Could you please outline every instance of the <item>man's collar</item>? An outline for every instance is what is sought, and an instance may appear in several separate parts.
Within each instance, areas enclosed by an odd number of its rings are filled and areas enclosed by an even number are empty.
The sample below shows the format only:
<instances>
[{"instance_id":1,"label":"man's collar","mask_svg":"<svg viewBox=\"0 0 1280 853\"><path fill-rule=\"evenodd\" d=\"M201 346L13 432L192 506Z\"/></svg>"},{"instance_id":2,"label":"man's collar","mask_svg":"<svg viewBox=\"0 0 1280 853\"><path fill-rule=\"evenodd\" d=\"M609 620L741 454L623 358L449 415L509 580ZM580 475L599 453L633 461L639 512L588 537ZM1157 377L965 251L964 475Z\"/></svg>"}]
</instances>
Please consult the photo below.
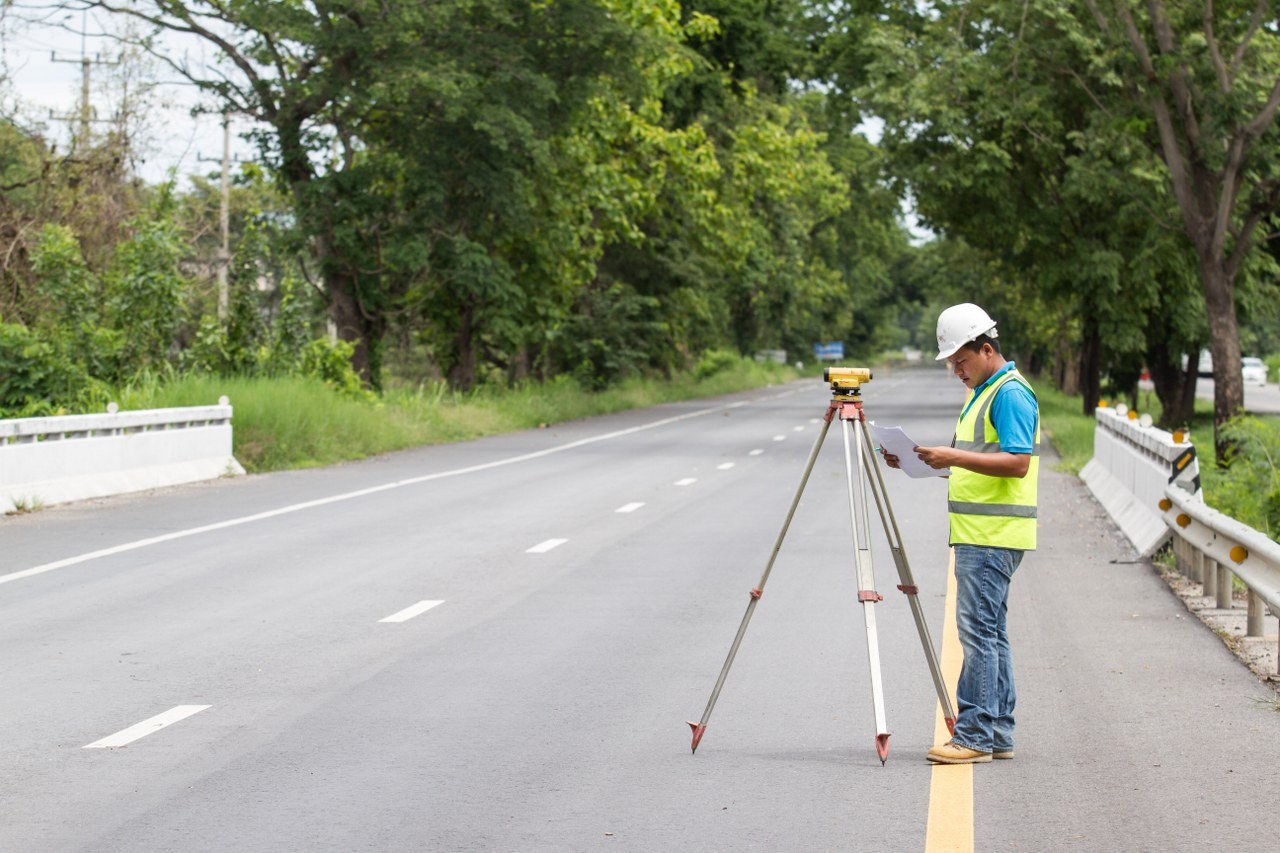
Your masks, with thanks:
<instances>
[{"instance_id":1,"label":"man's collar","mask_svg":"<svg viewBox=\"0 0 1280 853\"><path fill-rule=\"evenodd\" d=\"M1015 365L1013 361L1007 361L981 384L975 388L974 393L975 396L981 393L982 391L1003 374L1013 369Z\"/></svg>"}]
</instances>

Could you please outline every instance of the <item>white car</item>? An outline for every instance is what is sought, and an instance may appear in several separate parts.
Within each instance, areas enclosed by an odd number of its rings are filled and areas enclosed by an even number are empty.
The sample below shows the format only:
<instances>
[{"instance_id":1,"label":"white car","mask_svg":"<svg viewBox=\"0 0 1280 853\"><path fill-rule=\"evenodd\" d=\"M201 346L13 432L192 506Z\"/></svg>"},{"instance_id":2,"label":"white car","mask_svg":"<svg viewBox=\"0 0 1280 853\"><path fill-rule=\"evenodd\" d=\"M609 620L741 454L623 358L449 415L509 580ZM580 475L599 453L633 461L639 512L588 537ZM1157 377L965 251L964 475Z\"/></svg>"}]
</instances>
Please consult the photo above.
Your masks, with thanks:
<instances>
[{"instance_id":1,"label":"white car","mask_svg":"<svg viewBox=\"0 0 1280 853\"><path fill-rule=\"evenodd\" d=\"M1266 385L1268 373L1268 369L1261 359L1256 357L1242 357L1242 373L1243 381L1249 384Z\"/></svg>"}]
</instances>

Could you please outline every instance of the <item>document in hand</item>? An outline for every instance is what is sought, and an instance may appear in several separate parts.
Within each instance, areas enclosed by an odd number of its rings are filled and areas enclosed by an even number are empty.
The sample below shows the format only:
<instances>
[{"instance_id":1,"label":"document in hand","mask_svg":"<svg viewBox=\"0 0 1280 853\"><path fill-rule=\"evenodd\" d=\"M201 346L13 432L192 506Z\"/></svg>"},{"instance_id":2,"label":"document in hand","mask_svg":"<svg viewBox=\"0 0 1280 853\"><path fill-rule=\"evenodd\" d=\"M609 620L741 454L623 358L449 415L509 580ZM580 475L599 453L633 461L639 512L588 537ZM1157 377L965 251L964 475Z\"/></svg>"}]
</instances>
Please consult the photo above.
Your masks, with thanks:
<instances>
[{"instance_id":1,"label":"document in hand","mask_svg":"<svg viewBox=\"0 0 1280 853\"><path fill-rule=\"evenodd\" d=\"M937 476L949 477L950 469L934 469L923 462L912 449L920 444L909 437L901 427L879 427L873 422L868 422L868 429L874 441L889 453L898 457L901 470L914 478Z\"/></svg>"}]
</instances>

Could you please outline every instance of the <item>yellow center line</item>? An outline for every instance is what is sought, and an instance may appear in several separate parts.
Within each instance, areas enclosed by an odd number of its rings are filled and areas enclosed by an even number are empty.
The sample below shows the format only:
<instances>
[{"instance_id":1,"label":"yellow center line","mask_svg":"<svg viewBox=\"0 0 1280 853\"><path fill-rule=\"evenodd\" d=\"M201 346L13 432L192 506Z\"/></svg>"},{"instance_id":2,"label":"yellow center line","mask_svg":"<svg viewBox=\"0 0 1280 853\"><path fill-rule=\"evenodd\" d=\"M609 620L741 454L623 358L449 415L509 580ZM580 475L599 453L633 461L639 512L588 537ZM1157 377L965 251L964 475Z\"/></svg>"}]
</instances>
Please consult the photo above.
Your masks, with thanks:
<instances>
[{"instance_id":1,"label":"yellow center line","mask_svg":"<svg viewBox=\"0 0 1280 853\"><path fill-rule=\"evenodd\" d=\"M962 851L969 853L974 850L973 813L973 786L972 765L949 765L937 764L932 766L928 818L925 847L926 853L940 853L944 851ZM956 586L954 549L949 563L941 656L941 670L950 695L954 697L962 661L962 655L956 622ZM939 702L935 720L935 742L941 744L951 739Z\"/></svg>"}]
</instances>

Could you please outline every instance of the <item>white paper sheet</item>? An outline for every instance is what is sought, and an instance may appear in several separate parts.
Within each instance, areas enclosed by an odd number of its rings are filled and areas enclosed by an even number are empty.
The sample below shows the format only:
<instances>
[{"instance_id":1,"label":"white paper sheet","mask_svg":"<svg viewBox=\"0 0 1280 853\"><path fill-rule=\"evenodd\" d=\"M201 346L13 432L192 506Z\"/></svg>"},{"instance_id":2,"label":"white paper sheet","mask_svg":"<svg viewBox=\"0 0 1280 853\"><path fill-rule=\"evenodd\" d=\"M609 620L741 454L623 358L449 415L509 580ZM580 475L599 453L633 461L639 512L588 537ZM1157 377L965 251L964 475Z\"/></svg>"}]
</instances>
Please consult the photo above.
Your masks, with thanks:
<instances>
[{"instance_id":1,"label":"white paper sheet","mask_svg":"<svg viewBox=\"0 0 1280 853\"><path fill-rule=\"evenodd\" d=\"M898 457L900 468L911 477L918 478L937 476L946 477L950 474L950 469L935 469L924 463L912 449L920 444L908 436L901 427L881 427L870 421L868 427L873 440L889 453Z\"/></svg>"}]
</instances>

